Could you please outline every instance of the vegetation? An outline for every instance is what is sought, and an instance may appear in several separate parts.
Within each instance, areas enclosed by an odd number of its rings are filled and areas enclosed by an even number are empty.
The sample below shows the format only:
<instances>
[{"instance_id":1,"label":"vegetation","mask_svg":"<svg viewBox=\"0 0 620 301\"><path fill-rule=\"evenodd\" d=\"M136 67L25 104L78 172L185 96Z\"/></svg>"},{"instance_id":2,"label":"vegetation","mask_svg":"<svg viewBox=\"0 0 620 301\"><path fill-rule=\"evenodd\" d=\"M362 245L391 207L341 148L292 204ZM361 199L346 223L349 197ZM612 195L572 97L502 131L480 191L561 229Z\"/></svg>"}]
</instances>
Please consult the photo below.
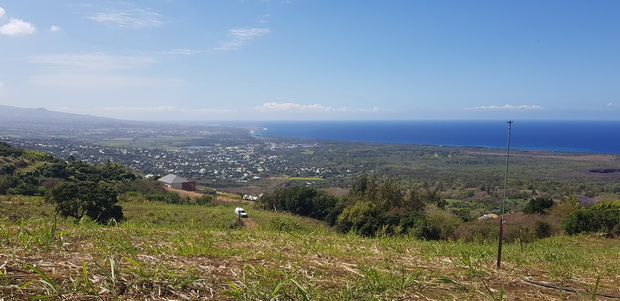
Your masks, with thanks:
<instances>
[{"instance_id":1,"label":"vegetation","mask_svg":"<svg viewBox=\"0 0 620 301\"><path fill-rule=\"evenodd\" d=\"M357 176L346 194L334 196L314 186L284 186L265 193L255 206L225 197L218 201L209 196L189 197L166 191L157 182L142 179L115 163L92 165L76 160L61 161L48 154L0 144L0 290L0 296L12 299L141 299L317 300L466 299L538 299L595 298L600 295L620 296L620 242L609 238L620 234L620 201L601 202L583 209L574 196L556 202L549 198L537 197L521 203L529 214L511 213L506 216L503 269L495 270L498 224L496 220L479 221L471 218L475 209L468 201L445 199L437 185L418 185L395 177ZM250 219L240 224L232 209L239 206L250 209ZM535 283L550 283L569 291L545 288ZM58 220L56 213L71 218Z\"/></svg>"},{"instance_id":2,"label":"vegetation","mask_svg":"<svg viewBox=\"0 0 620 301\"><path fill-rule=\"evenodd\" d=\"M231 203L211 204L206 206L178 205L138 200L120 203L124 207L125 222L112 226L103 226L84 219L77 224L60 219L44 218L36 212L45 208L44 216L53 217L53 206L28 197L0 196L1 207L22 215L0 219L0 295L9 300L27 300L33 298L50 298L54 300L168 299L261 300L401 300L414 298L444 300L553 299L594 299L599 294L619 296L620 266L620 241L591 236L557 236L521 244L505 244L502 269L495 270L497 245L495 241L473 243L418 240L410 236L372 237L336 233L312 221L277 212L248 208L259 227L253 229L228 227L236 220L232 210L239 204ZM575 290L576 293L542 287L528 283L524 280L550 284Z\"/></svg>"},{"instance_id":3,"label":"vegetation","mask_svg":"<svg viewBox=\"0 0 620 301\"><path fill-rule=\"evenodd\" d=\"M84 181L80 182L68 182L62 183L50 189L46 196L49 201L56 204L56 211L64 217L72 217L76 219L76 222L86 216L95 221L100 222L108 222L113 219L117 221L122 220L123 216L122 208L115 204L118 202L117 193L111 185L107 183L97 183L90 181Z\"/></svg>"},{"instance_id":4,"label":"vegetation","mask_svg":"<svg viewBox=\"0 0 620 301\"><path fill-rule=\"evenodd\" d=\"M546 210L554 206L555 202L551 199L547 198L532 198L527 204L523 210L524 213L529 214L535 214L533 213L543 214L547 211Z\"/></svg>"},{"instance_id":5,"label":"vegetation","mask_svg":"<svg viewBox=\"0 0 620 301\"><path fill-rule=\"evenodd\" d=\"M620 200L594 204L586 208L578 209L567 216L562 225L562 227L567 234L573 235L583 233L605 233L607 237L620 236Z\"/></svg>"}]
</instances>

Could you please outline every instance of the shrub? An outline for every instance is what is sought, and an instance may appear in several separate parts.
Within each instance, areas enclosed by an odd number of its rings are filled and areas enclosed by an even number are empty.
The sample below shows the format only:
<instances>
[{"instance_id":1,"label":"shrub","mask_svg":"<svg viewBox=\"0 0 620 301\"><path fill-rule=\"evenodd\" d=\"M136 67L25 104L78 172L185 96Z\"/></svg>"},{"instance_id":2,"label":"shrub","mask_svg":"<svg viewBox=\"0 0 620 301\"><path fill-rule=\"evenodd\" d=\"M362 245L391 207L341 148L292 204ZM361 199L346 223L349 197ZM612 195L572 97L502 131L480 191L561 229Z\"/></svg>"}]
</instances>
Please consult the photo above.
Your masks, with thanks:
<instances>
[{"instance_id":1,"label":"shrub","mask_svg":"<svg viewBox=\"0 0 620 301\"><path fill-rule=\"evenodd\" d=\"M60 184L53 188L47 193L46 198L49 201L55 203L57 212L65 217L74 217L77 221L86 216L100 223L105 223L112 219L119 221L123 219L123 212L120 206L114 205L118 202L117 193L109 184L103 182L97 183L86 181L84 182L68 182Z\"/></svg>"},{"instance_id":2,"label":"shrub","mask_svg":"<svg viewBox=\"0 0 620 301\"><path fill-rule=\"evenodd\" d=\"M441 209L436 209L429 212L426 218L422 219L416 227L414 228L413 233L417 238L428 240L442 240L453 239L456 230L462 222L459 217L449 211Z\"/></svg>"},{"instance_id":3,"label":"shrub","mask_svg":"<svg viewBox=\"0 0 620 301\"><path fill-rule=\"evenodd\" d=\"M595 204L586 209L580 209L570 214L562 223L562 228L567 234L572 235L583 233L593 233L602 232L609 236L613 236L620 235L620 201L613 201L611 202L604 202Z\"/></svg>"},{"instance_id":4,"label":"shrub","mask_svg":"<svg viewBox=\"0 0 620 301\"><path fill-rule=\"evenodd\" d=\"M537 238L543 238L550 237L552 234L552 228L550 224L546 222L542 221L537 221L536 224L535 230L535 234Z\"/></svg>"},{"instance_id":5,"label":"shrub","mask_svg":"<svg viewBox=\"0 0 620 301\"><path fill-rule=\"evenodd\" d=\"M531 214L538 213L543 214L547 211L546 210L554 206L555 202L551 199L545 198L534 198L536 199L531 199L527 204L523 211L524 213Z\"/></svg>"}]
</instances>

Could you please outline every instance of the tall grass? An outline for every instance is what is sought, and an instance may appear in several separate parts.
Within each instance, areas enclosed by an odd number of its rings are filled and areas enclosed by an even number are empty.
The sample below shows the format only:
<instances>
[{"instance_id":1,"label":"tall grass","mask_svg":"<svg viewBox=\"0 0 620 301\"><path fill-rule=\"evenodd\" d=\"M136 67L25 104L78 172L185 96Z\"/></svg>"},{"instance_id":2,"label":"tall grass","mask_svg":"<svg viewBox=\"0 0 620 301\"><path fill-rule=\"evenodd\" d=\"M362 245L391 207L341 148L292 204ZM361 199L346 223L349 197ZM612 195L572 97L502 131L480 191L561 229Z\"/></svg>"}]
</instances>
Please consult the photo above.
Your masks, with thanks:
<instances>
[{"instance_id":1,"label":"tall grass","mask_svg":"<svg viewBox=\"0 0 620 301\"><path fill-rule=\"evenodd\" d=\"M563 298L569 293L529 286L521 281L525 278L570 287L585 293L575 297L587 299L599 293L620 295L620 241L590 236L573 237L561 236L504 245L504 262L501 270L495 268L497 245L494 241L472 242L420 241L407 236L366 238L352 233L343 235L313 221L292 216L245 208L259 227L251 229L229 227L235 221L234 204L214 206L196 206L143 203L124 204L127 221L113 226L104 226L84 220L77 224L72 221L23 215L19 220L0 218L0 294L7 299L27 299L31 297L102 300L147 298L155 299L280 300L363 300L456 299L495 300L517 298L534 300L540 298L554 299Z\"/></svg>"}]
</instances>

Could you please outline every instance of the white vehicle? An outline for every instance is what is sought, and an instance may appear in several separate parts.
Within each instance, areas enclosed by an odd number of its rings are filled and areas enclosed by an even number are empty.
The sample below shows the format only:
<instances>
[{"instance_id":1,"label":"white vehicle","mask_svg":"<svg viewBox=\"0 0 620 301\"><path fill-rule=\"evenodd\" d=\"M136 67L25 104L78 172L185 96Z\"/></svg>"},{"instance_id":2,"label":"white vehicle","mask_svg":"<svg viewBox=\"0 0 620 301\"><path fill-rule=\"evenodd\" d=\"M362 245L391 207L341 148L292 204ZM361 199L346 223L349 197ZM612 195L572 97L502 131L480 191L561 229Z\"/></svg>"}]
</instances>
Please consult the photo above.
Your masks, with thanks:
<instances>
[{"instance_id":1,"label":"white vehicle","mask_svg":"<svg viewBox=\"0 0 620 301\"><path fill-rule=\"evenodd\" d=\"M244 218L247 218L248 216L244 209L239 207L237 207L236 209L235 207L235 212L238 216L239 215Z\"/></svg>"}]
</instances>

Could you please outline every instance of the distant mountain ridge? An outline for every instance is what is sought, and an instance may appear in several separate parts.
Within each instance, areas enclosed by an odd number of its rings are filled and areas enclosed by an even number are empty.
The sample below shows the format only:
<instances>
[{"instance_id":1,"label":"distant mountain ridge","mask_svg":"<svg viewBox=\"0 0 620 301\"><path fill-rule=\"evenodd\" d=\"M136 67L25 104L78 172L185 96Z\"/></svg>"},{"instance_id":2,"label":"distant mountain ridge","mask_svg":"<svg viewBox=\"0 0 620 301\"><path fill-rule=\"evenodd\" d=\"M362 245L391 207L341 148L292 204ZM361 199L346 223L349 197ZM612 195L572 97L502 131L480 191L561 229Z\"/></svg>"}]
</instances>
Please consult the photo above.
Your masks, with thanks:
<instances>
[{"instance_id":1,"label":"distant mountain ridge","mask_svg":"<svg viewBox=\"0 0 620 301\"><path fill-rule=\"evenodd\" d=\"M77 124L89 124L91 125L100 124L127 123L135 123L131 121L110 118L79 114L51 111L44 108L22 108L10 106L0 105L0 126L6 126L17 125L25 123L34 124Z\"/></svg>"}]
</instances>

